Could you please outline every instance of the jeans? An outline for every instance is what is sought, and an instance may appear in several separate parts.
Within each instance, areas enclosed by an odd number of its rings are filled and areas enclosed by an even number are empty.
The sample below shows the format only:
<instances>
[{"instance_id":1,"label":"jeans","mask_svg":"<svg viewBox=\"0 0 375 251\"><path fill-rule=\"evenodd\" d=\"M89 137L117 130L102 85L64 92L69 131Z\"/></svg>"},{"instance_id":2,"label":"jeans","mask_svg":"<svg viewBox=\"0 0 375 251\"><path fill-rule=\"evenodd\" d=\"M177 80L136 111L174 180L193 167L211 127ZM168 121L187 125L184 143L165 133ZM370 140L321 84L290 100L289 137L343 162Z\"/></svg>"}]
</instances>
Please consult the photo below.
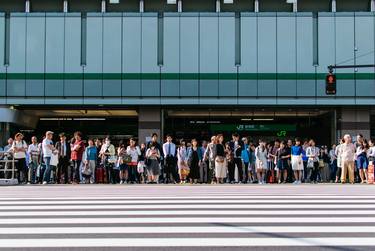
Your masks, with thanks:
<instances>
[{"instance_id":1,"label":"jeans","mask_svg":"<svg viewBox=\"0 0 375 251\"><path fill-rule=\"evenodd\" d=\"M37 183L36 182L36 175L37 169L39 165L38 157L31 157L31 162L29 164L28 181L33 184Z\"/></svg>"},{"instance_id":2,"label":"jeans","mask_svg":"<svg viewBox=\"0 0 375 251\"><path fill-rule=\"evenodd\" d=\"M45 182L49 183L51 179L51 167L50 165L51 157L44 157L45 166L45 170L43 176L43 182Z\"/></svg>"},{"instance_id":3,"label":"jeans","mask_svg":"<svg viewBox=\"0 0 375 251\"><path fill-rule=\"evenodd\" d=\"M334 181L336 177L336 173L338 168L337 165L337 160L334 160L330 165L330 180L333 180Z\"/></svg>"},{"instance_id":4,"label":"jeans","mask_svg":"<svg viewBox=\"0 0 375 251\"><path fill-rule=\"evenodd\" d=\"M71 180L74 181L78 183L80 182L80 172L81 160L73 160L73 167L72 167L73 169L71 173Z\"/></svg>"}]
</instances>

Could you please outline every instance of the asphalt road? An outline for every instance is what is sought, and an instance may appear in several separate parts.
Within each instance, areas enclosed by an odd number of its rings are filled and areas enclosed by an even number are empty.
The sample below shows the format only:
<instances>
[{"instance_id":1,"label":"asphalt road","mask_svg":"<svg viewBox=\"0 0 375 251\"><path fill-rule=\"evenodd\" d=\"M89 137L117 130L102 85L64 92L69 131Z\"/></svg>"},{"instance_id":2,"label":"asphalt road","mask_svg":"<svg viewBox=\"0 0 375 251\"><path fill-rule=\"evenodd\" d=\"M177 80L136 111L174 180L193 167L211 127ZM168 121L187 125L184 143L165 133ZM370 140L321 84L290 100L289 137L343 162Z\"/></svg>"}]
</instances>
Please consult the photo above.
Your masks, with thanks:
<instances>
[{"instance_id":1,"label":"asphalt road","mask_svg":"<svg viewBox=\"0 0 375 251\"><path fill-rule=\"evenodd\" d=\"M339 185L327 184L309 185L182 185L69 185L0 187L0 250L129 250L133 251L154 250L177 250L181 251L194 250L278 250L375 250L375 185Z\"/></svg>"}]
</instances>

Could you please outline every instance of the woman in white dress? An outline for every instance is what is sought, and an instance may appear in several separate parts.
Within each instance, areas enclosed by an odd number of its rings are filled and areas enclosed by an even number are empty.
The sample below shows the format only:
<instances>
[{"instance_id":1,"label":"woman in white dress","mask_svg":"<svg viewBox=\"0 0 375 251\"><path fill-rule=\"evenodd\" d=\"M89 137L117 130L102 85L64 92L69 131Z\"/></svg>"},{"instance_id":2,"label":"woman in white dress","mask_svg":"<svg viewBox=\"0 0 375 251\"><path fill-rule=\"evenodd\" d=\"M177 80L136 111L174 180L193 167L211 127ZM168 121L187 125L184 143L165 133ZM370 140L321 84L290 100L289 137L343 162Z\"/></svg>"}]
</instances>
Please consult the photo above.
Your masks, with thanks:
<instances>
[{"instance_id":1,"label":"woman in white dress","mask_svg":"<svg viewBox=\"0 0 375 251\"><path fill-rule=\"evenodd\" d=\"M256 170L259 184L264 184L265 182L265 175L267 171L268 166L267 163L268 151L267 153L266 143L262 140L259 141L259 146L255 149L256 165Z\"/></svg>"}]
</instances>

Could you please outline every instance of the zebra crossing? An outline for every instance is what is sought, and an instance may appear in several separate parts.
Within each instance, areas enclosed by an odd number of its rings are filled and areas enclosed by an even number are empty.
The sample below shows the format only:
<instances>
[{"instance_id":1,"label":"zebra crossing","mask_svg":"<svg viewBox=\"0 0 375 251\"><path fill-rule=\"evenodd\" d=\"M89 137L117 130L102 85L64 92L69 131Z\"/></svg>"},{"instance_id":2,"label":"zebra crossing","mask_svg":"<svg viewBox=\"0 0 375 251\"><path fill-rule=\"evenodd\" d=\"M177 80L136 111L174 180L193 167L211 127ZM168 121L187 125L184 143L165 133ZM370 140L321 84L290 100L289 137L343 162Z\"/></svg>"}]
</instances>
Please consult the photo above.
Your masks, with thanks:
<instances>
[{"instance_id":1,"label":"zebra crossing","mask_svg":"<svg viewBox=\"0 0 375 251\"><path fill-rule=\"evenodd\" d=\"M261 250L290 250L294 248L334 250L374 250L375 244L375 187L363 186L310 185L296 186L234 186L113 186L92 185L94 186L7 187L0 191L0 250L116 250L154 250L218 250L228 248L235 250L247 250L252 247Z\"/></svg>"}]
</instances>

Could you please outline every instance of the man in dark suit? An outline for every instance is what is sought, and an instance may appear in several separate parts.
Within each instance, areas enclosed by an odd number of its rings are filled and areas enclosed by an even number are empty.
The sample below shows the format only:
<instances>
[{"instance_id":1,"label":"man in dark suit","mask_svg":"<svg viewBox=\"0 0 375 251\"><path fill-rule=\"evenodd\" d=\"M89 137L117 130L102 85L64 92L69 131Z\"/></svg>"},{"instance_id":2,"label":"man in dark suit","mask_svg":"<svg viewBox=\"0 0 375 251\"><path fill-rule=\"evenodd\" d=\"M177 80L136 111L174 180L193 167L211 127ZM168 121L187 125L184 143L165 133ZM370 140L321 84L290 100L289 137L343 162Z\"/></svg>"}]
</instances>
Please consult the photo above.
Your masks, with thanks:
<instances>
[{"instance_id":1,"label":"man in dark suit","mask_svg":"<svg viewBox=\"0 0 375 251\"><path fill-rule=\"evenodd\" d=\"M232 136L232 141L228 143L234 155L234 160L236 167L237 165L239 179L239 183L242 183L243 179L243 175L242 162L241 155L242 151L244 148L244 144L240 139L240 137L238 133L233 133Z\"/></svg>"},{"instance_id":2,"label":"man in dark suit","mask_svg":"<svg viewBox=\"0 0 375 251\"><path fill-rule=\"evenodd\" d=\"M67 184L69 180L69 171L70 161L71 151L70 144L66 139L66 135L62 132L59 136L61 140L57 142L55 147L58 152L59 161L58 165L57 178L57 182L59 183L63 183Z\"/></svg>"}]
</instances>

